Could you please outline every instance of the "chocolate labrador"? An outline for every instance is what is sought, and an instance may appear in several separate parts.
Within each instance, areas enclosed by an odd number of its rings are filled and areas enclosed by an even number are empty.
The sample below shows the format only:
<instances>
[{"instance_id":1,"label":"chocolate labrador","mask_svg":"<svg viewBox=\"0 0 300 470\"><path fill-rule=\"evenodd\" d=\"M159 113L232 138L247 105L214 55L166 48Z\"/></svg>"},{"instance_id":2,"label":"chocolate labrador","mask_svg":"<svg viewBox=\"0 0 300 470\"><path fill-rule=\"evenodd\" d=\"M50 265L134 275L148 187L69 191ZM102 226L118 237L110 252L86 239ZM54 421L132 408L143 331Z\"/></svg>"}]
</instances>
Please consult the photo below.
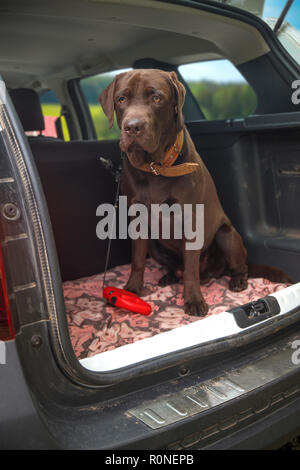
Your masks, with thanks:
<instances>
[{"instance_id":1,"label":"chocolate labrador","mask_svg":"<svg viewBox=\"0 0 300 470\"><path fill-rule=\"evenodd\" d=\"M127 196L129 204L140 203L146 205L166 203L170 205L178 202L182 208L186 204L192 204L194 217L197 204L204 204L204 241L201 249L186 249L187 237L155 240L139 239L133 240L131 273L125 289L141 295L142 291L146 257L149 253L169 270L160 281L160 285L177 282L182 274L184 287L184 311L192 315L203 316L208 312L208 307L202 295L200 287L200 274L203 281L207 281L209 275L221 275L227 268L231 277L229 288L234 291L241 291L247 287L248 269L246 261L247 254L241 238L222 209L212 177L200 157L184 124L182 111L185 95L185 88L179 81L175 72L167 72L155 69L141 69L119 74L102 93L99 98L104 112L108 118L110 127L114 124L114 111L121 131L120 148L126 155L123 162L122 185L122 193ZM214 259L213 268L210 264Z\"/></svg>"}]
</instances>

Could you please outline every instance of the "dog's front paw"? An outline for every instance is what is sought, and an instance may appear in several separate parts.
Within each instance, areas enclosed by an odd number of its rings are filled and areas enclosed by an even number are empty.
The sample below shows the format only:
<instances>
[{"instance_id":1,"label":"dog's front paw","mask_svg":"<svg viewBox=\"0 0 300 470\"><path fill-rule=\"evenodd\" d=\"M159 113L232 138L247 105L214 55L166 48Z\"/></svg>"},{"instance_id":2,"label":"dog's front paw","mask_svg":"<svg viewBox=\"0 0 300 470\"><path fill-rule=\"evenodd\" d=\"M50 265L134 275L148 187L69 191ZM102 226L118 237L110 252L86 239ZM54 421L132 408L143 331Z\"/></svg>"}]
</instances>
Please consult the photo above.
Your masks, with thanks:
<instances>
[{"instance_id":1,"label":"dog's front paw","mask_svg":"<svg viewBox=\"0 0 300 470\"><path fill-rule=\"evenodd\" d=\"M193 299L185 300L184 309L185 313L195 316L204 316L208 313L209 307L207 303L203 300L205 299Z\"/></svg>"},{"instance_id":2,"label":"dog's front paw","mask_svg":"<svg viewBox=\"0 0 300 470\"><path fill-rule=\"evenodd\" d=\"M248 285L248 281L246 276L243 274L239 275L232 276L229 285L229 289L234 292L239 292L243 290L247 289Z\"/></svg>"},{"instance_id":3,"label":"dog's front paw","mask_svg":"<svg viewBox=\"0 0 300 470\"><path fill-rule=\"evenodd\" d=\"M124 288L126 290L135 294L139 296L142 294L143 288L143 284L141 283L132 282L128 281L128 282Z\"/></svg>"}]
</instances>

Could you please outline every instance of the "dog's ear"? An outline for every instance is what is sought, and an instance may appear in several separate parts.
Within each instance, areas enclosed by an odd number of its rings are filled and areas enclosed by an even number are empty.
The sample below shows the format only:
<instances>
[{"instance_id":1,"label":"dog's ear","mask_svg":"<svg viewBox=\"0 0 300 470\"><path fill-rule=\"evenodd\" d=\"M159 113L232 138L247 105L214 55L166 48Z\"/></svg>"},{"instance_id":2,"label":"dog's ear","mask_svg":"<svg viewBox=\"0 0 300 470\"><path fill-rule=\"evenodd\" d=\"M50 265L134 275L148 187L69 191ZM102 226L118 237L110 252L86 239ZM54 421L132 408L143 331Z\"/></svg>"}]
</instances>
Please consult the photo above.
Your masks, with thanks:
<instances>
[{"instance_id":1,"label":"dog's ear","mask_svg":"<svg viewBox=\"0 0 300 470\"><path fill-rule=\"evenodd\" d=\"M176 100L175 111L178 129L182 129L184 123L182 110L185 98L186 91L184 86L182 84L178 79L176 72L172 71L169 75L173 88L175 92Z\"/></svg>"},{"instance_id":2,"label":"dog's ear","mask_svg":"<svg viewBox=\"0 0 300 470\"><path fill-rule=\"evenodd\" d=\"M99 100L103 110L109 121L109 127L112 128L114 123L114 109L115 111L114 102L114 97L116 81L118 76L116 76L112 82L107 86L99 96Z\"/></svg>"}]
</instances>

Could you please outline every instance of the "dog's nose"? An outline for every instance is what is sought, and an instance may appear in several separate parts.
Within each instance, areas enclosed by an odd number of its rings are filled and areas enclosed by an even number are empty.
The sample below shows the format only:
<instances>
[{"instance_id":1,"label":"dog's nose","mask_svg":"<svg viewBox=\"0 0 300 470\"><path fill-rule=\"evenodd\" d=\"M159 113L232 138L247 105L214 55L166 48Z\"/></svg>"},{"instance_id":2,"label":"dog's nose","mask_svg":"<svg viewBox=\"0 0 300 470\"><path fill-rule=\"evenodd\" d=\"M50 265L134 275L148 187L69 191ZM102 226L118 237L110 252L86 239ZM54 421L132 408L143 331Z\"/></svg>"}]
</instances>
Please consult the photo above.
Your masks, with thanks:
<instances>
[{"instance_id":1,"label":"dog's nose","mask_svg":"<svg viewBox=\"0 0 300 470\"><path fill-rule=\"evenodd\" d=\"M134 134L138 135L139 134L143 131L145 124L141 119L135 118L131 118L133 119L130 119L124 123L124 129L126 133L130 135Z\"/></svg>"}]
</instances>

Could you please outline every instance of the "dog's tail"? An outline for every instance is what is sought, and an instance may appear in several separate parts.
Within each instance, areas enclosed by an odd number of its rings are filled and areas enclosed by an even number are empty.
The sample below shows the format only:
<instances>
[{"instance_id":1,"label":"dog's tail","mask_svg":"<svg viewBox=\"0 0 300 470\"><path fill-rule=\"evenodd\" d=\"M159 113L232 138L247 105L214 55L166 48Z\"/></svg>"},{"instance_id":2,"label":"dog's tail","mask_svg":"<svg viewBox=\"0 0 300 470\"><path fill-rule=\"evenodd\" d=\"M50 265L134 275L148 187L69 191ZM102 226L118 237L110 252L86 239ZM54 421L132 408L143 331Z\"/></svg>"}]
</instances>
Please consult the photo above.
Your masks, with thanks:
<instances>
[{"instance_id":1,"label":"dog's tail","mask_svg":"<svg viewBox=\"0 0 300 470\"><path fill-rule=\"evenodd\" d=\"M248 277L251 278L264 278L272 282L281 283L292 283L291 279L286 273L281 270L277 268L264 265L248 264Z\"/></svg>"}]
</instances>

